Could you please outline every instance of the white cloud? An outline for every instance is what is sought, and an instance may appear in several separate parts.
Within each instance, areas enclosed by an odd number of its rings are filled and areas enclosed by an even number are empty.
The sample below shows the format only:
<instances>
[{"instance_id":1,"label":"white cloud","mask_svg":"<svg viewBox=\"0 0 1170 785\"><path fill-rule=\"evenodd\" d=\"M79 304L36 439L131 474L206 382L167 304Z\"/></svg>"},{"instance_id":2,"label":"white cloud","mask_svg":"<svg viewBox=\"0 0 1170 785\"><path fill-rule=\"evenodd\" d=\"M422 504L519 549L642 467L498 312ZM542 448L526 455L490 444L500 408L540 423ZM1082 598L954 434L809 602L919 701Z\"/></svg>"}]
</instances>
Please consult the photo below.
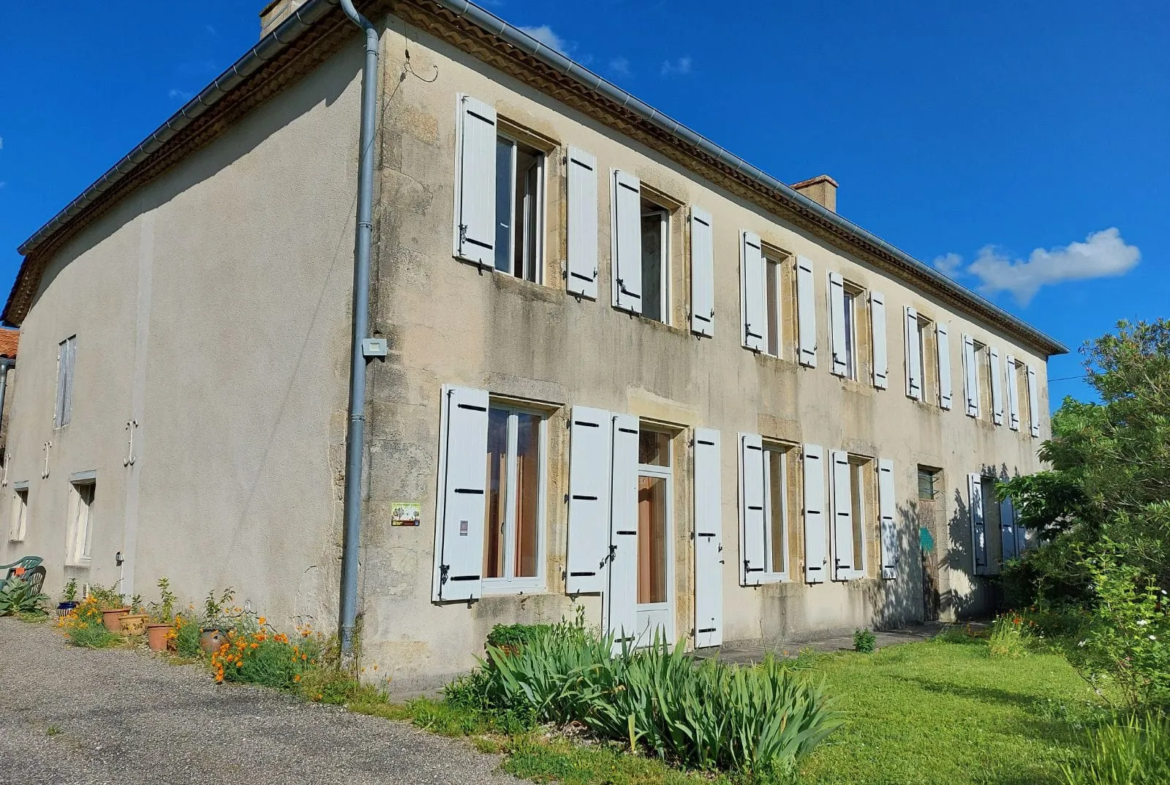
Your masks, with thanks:
<instances>
[{"instance_id":1,"label":"white cloud","mask_svg":"<svg viewBox=\"0 0 1170 785\"><path fill-rule=\"evenodd\" d=\"M937 269L945 275L952 278L958 277L963 260L960 255L952 252L942 256L936 257L932 264Z\"/></svg>"},{"instance_id":2,"label":"white cloud","mask_svg":"<svg viewBox=\"0 0 1170 785\"><path fill-rule=\"evenodd\" d=\"M4 141L3 137L0 137L0 150L4 149L3 148L3 141Z\"/></svg>"},{"instance_id":3,"label":"white cloud","mask_svg":"<svg viewBox=\"0 0 1170 785\"><path fill-rule=\"evenodd\" d=\"M210 36L215 37L218 35L217 29L211 24L205 24L205 30Z\"/></svg>"},{"instance_id":4,"label":"white cloud","mask_svg":"<svg viewBox=\"0 0 1170 785\"><path fill-rule=\"evenodd\" d=\"M619 56L610 60L609 65L609 69L615 74L621 76L630 76L630 62L627 58Z\"/></svg>"},{"instance_id":5,"label":"white cloud","mask_svg":"<svg viewBox=\"0 0 1170 785\"><path fill-rule=\"evenodd\" d=\"M0 189L3 189L6 185L7 184L6 181L0 181Z\"/></svg>"},{"instance_id":6,"label":"white cloud","mask_svg":"<svg viewBox=\"0 0 1170 785\"><path fill-rule=\"evenodd\" d=\"M661 67L661 76L682 75L686 75L691 72L692 64L692 58L689 56L683 56L672 62L671 60L664 61Z\"/></svg>"},{"instance_id":7,"label":"white cloud","mask_svg":"<svg viewBox=\"0 0 1170 785\"><path fill-rule=\"evenodd\" d=\"M1138 247L1126 244L1116 227L1089 234L1084 242L1072 242L1066 246L1049 249L1037 248L1025 259L1014 259L1002 250L990 245L981 249L975 260L964 269L962 257L953 253L934 259L934 267L954 278L963 273L978 278L980 291L989 295L1009 291L1021 305L1027 305L1041 287L1068 281L1122 276L1139 264L1141 254Z\"/></svg>"},{"instance_id":8,"label":"white cloud","mask_svg":"<svg viewBox=\"0 0 1170 785\"><path fill-rule=\"evenodd\" d=\"M173 99L178 99L184 101L184 102L189 100L193 97L193 93L177 89L178 88L173 88L168 91L168 96Z\"/></svg>"},{"instance_id":9,"label":"white cloud","mask_svg":"<svg viewBox=\"0 0 1170 785\"><path fill-rule=\"evenodd\" d=\"M549 25L546 24L535 27L527 27L521 26L519 29L549 47L563 54L568 52L570 48L569 44L551 29Z\"/></svg>"}]
</instances>

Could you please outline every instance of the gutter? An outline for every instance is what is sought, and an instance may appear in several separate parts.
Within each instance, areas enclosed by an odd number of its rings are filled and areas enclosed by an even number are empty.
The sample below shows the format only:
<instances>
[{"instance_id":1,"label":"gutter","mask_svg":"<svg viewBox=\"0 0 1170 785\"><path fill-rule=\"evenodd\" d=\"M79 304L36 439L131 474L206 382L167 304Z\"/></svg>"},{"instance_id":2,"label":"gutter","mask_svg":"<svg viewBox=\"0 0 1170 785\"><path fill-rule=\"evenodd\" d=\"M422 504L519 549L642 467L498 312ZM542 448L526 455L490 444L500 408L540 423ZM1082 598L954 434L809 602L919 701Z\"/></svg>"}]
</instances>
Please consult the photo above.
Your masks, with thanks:
<instances>
[{"instance_id":1,"label":"gutter","mask_svg":"<svg viewBox=\"0 0 1170 785\"><path fill-rule=\"evenodd\" d=\"M352 0L340 0L342 9L353 23L363 29L365 37L365 56L362 73L361 115L359 141L359 166L355 242L350 376L343 512L343 540L339 610L340 643L343 657L352 657L357 604L362 502L362 470L365 445L364 436L367 362L374 356L385 355L384 342L379 346L367 346L369 316L370 260L372 237L372 208L374 173L374 138L377 120L379 35L374 25L354 8Z\"/></svg>"},{"instance_id":2,"label":"gutter","mask_svg":"<svg viewBox=\"0 0 1170 785\"><path fill-rule=\"evenodd\" d=\"M699 149L736 173L777 194L781 199L831 225L861 244L872 246L955 296L973 309L990 312L1010 328L1020 333L1052 355L1069 353L1067 347L882 239L817 203L737 156L685 126L484 9L465 0L429 0L450 12L540 61L550 68L571 78L670 135L683 144Z\"/></svg>"}]
</instances>

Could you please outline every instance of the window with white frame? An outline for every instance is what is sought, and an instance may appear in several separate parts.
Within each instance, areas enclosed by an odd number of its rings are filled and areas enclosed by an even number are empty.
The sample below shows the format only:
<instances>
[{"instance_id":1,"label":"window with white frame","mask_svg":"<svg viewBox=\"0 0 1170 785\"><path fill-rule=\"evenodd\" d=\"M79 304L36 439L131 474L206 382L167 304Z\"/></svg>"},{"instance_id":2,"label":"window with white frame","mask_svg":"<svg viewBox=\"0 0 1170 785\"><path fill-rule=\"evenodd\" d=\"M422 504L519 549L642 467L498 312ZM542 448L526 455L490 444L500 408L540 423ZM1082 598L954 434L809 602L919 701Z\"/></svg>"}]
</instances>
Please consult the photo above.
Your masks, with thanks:
<instances>
[{"instance_id":1,"label":"window with white frame","mask_svg":"<svg viewBox=\"0 0 1170 785\"><path fill-rule=\"evenodd\" d=\"M486 509L484 529L483 582L485 591L515 591L539 589L544 585L543 537L545 470L545 418L538 413L493 402L488 412Z\"/></svg>"},{"instance_id":2,"label":"window with white frame","mask_svg":"<svg viewBox=\"0 0 1170 785\"><path fill-rule=\"evenodd\" d=\"M669 603L671 552L670 542L672 498L672 437L668 432L640 423L638 449L637 604L641 606Z\"/></svg>"},{"instance_id":3,"label":"window with white frame","mask_svg":"<svg viewBox=\"0 0 1170 785\"><path fill-rule=\"evenodd\" d=\"M20 482L13 485L14 492L11 507L9 540L16 542L24 541L26 532L28 508L28 482Z\"/></svg>"},{"instance_id":4,"label":"window with white frame","mask_svg":"<svg viewBox=\"0 0 1170 785\"><path fill-rule=\"evenodd\" d=\"M643 194L641 201L642 292L642 316L669 324L669 254L670 210L650 200Z\"/></svg>"},{"instance_id":5,"label":"window with white frame","mask_svg":"<svg viewBox=\"0 0 1170 785\"><path fill-rule=\"evenodd\" d=\"M495 270L537 283L542 282L545 199L545 156L543 152L502 132L497 137L495 191L496 208Z\"/></svg>"},{"instance_id":6,"label":"window with white frame","mask_svg":"<svg viewBox=\"0 0 1170 785\"><path fill-rule=\"evenodd\" d=\"M938 379L936 334L934 321L918 312L917 317L919 337L919 366L921 370L922 386L922 402L937 405L939 397L939 383Z\"/></svg>"},{"instance_id":7,"label":"window with white frame","mask_svg":"<svg viewBox=\"0 0 1170 785\"><path fill-rule=\"evenodd\" d=\"M858 335L856 313L857 308L858 292L846 284L843 295L845 327L845 348L846 378L857 380L858 356Z\"/></svg>"},{"instance_id":8,"label":"window with white frame","mask_svg":"<svg viewBox=\"0 0 1170 785\"><path fill-rule=\"evenodd\" d=\"M872 459L851 455L844 451L832 451L830 457L832 496L832 513L831 538L833 549L833 579L841 581L865 578L867 567L867 539L866 534L869 500L877 497L872 487Z\"/></svg>"},{"instance_id":9,"label":"window with white frame","mask_svg":"<svg viewBox=\"0 0 1170 785\"><path fill-rule=\"evenodd\" d=\"M67 551L69 565L88 565L91 558L91 547L94 523L93 509L97 481L91 477L71 482Z\"/></svg>"},{"instance_id":10,"label":"window with white frame","mask_svg":"<svg viewBox=\"0 0 1170 785\"><path fill-rule=\"evenodd\" d=\"M870 357L863 315L867 299L863 288L846 280L838 273L830 271L828 285L831 337L832 373L843 378L857 380L863 364L869 362Z\"/></svg>"},{"instance_id":11,"label":"window with white frame","mask_svg":"<svg viewBox=\"0 0 1170 785\"><path fill-rule=\"evenodd\" d=\"M788 478L789 453L791 448L775 444L763 443L764 465L765 535L766 573L775 580L787 580L789 559L788 508L789 497Z\"/></svg>"},{"instance_id":12,"label":"window with white frame","mask_svg":"<svg viewBox=\"0 0 1170 785\"><path fill-rule=\"evenodd\" d=\"M71 420L72 394L74 383L74 375L76 351L76 334L59 343L58 358L58 370L54 422L54 426L58 428L67 425Z\"/></svg>"}]
</instances>

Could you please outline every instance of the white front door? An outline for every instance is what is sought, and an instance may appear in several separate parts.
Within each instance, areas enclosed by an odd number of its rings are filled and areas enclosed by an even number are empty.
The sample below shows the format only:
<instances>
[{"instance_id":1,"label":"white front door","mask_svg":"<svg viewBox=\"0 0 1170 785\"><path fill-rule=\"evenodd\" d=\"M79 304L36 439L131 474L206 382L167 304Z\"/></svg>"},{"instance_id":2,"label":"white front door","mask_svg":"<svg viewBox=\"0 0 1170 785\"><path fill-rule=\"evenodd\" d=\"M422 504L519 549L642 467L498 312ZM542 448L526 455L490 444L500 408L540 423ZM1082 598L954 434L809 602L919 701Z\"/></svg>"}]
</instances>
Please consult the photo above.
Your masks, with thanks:
<instances>
[{"instance_id":1,"label":"white front door","mask_svg":"<svg viewBox=\"0 0 1170 785\"><path fill-rule=\"evenodd\" d=\"M645 646L654 642L656 635L672 646L675 642L674 606L672 438L670 433L646 429L640 428L638 478L638 520L637 615L638 645Z\"/></svg>"}]
</instances>

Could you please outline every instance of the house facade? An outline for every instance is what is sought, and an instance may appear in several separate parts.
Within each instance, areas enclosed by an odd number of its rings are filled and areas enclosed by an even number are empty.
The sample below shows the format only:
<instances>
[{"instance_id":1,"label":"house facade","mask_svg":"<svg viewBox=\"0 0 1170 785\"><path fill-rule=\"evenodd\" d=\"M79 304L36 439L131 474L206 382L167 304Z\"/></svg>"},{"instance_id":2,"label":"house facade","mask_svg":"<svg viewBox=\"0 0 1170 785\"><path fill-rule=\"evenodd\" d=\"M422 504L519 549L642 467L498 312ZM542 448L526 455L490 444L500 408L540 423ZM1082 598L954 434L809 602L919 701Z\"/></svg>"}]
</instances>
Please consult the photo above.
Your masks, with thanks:
<instances>
[{"instance_id":1,"label":"house facade","mask_svg":"<svg viewBox=\"0 0 1170 785\"><path fill-rule=\"evenodd\" d=\"M993 494L994 479L1038 471L1037 445L1049 434L1046 359L1062 346L838 216L830 177L785 187L504 24L467 3L406 1L362 6L381 33L371 327L390 349L369 364L359 594L362 654L403 691L431 687L469 667L494 623L554 621L576 615L635 643L659 634L688 648L973 615L991 608L989 576L1026 544ZM336 618L340 550L361 50L358 32L328 0L266 8L265 62L203 102L212 108L135 159L132 168L32 237L4 317L22 329L5 476L10 502L6 556L43 555L52 587L72 577L150 597L159 576L193 599L224 585L271 619L330 627Z\"/></svg>"}]
</instances>

